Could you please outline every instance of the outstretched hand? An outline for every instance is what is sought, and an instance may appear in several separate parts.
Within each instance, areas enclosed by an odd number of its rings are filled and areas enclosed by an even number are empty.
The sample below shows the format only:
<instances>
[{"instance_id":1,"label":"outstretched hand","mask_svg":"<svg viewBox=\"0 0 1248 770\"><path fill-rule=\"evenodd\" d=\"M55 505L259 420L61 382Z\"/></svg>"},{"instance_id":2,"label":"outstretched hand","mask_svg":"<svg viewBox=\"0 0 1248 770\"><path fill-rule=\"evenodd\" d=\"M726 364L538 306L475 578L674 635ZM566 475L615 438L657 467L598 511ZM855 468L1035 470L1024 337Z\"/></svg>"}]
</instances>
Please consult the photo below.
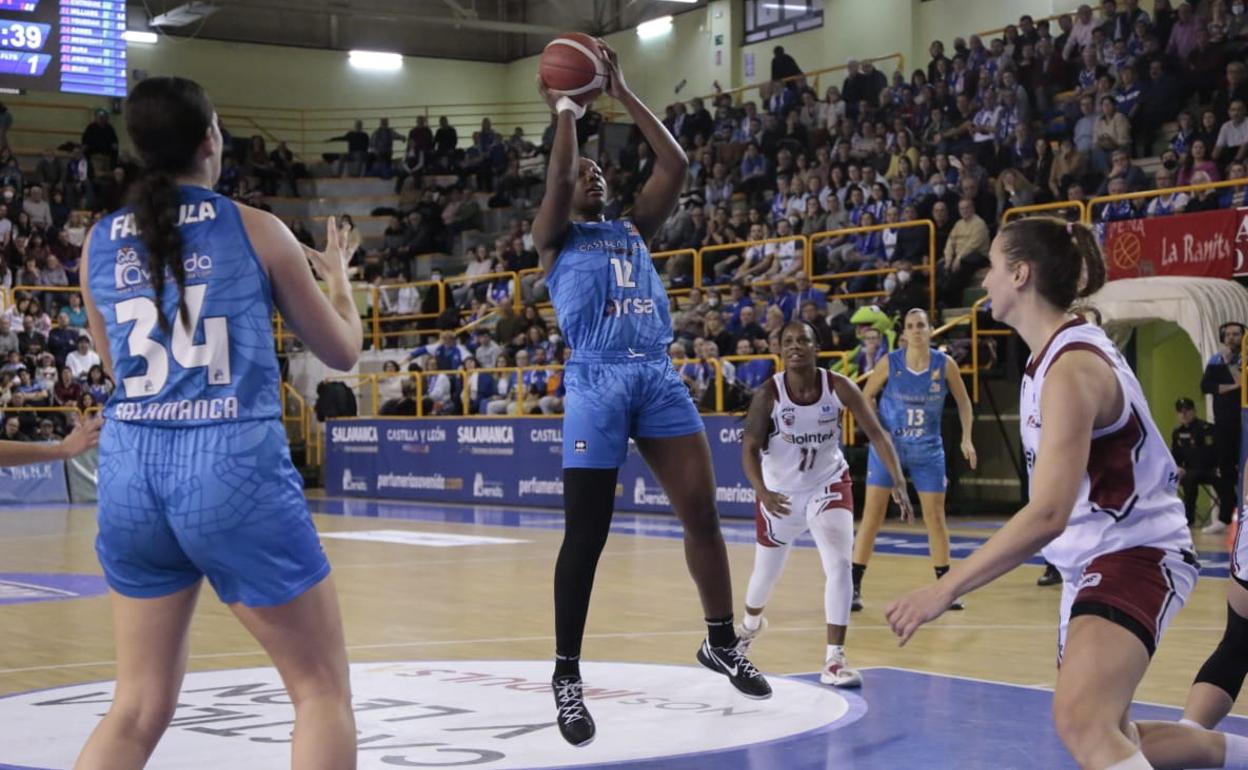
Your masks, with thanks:
<instances>
[{"instance_id":1,"label":"outstretched hand","mask_svg":"<svg viewBox=\"0 0 1248 770\"><path fill-rule=\"evenodd\" d=\"M345 278L347 264L359 245L359 234L355 229L347 225L339 226L334 216L330 216L327 220L326 248L320 251L304 246L304 253L318 278L326 280L331 276L340 274Z\"/></svg>"},{"instance_id":2,"label":"outstretched hand","mask_svg":"<svg viewBox=\"0 0 1248 770\"><path fill-rule=\"evenodd\" d=\"M884 613L892 630L899 638L899 646L904 646L920 626L940 617L951 606L951 599L947 596L941 580L931 585L908 593L890 603Z\"/></svg>"},{"instance_id":3,"label":"outstretched hand","mask_svg":"<svg viewBox=\"0 0 1248 770\"><path fill-rule=\"evenodd\" d=\"M622 100L632 94L622 75L619 63L618 54L600 37L597 41L600 47L603 59L606 65L608 81L605 91L608 95L617 100Z\"/></svg>"}]
</instances>

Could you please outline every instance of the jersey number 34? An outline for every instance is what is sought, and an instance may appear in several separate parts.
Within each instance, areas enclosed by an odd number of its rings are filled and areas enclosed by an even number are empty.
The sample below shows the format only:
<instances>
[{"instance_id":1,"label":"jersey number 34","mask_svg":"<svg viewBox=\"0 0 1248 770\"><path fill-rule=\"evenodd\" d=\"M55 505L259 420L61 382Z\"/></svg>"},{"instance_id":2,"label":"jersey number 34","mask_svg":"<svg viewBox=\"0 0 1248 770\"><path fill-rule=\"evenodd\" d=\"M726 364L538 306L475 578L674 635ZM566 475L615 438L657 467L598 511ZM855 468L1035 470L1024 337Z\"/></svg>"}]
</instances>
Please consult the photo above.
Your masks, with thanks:
<instances>
[{"instance_id":1,"label":"jersey number 34","mask_svg":"<svg viewBox=\"0 0 1248 770\"><path fill-rule=\"evenodd\" d=\"M207 368L208 383L212 385L225 385L231 382L227 318L221 316L202 319L204 343L194 344L194 335L200 324L207 285L193 285L185 288L189 325L184 325L180 318L171 319L172 335L168 351L163 343L150 337L158 324L157 306L149 297L138 297L117 303L115 308L117 323L135 322L127 338L130 356L143 358L146 363L146 373L123 378L126 395L130 398L158 394L168 381L170 352L177 364L186 369Z\"/></svg>"}]
</instances>

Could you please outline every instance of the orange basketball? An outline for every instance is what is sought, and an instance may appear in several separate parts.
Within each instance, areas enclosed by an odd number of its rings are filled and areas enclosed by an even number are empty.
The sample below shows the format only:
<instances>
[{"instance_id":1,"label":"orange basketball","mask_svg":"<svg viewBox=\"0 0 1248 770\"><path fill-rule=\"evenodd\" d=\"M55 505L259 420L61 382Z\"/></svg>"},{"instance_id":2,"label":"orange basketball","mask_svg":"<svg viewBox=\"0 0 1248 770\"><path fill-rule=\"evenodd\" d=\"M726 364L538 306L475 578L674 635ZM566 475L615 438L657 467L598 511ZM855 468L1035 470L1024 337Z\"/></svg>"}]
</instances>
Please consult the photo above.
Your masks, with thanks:
<instances>
[{"instance_id":1,"label":"orange basketball","mask_svg":"<svg viewBox=\"0 0 1248 770\"><path fill-rule=\"evenodd\" d=\"M551 92L570 97L579 104L586 105L593 101L606 85L606 67L597 41L591 36L581 33L566 33L554 39L545 48L539 60L539 76L542 82Z\"/></svg>"}]
</instances>

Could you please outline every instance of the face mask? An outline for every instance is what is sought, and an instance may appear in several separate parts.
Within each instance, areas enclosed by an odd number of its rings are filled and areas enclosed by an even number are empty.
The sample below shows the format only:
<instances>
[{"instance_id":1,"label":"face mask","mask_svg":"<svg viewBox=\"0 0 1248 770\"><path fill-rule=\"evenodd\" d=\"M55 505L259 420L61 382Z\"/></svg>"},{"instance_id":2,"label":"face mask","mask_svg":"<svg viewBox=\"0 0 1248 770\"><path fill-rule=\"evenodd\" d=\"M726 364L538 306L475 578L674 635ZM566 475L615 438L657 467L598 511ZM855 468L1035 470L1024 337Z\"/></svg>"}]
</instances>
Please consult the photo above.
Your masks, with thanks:
<instances>
[{"instance_id":1,"label":"face mask","mask_svg":"<svg viewBox=\"0 0 1248 770\"><path fill-rule=\"evenodd\" d=\"M934 194L938 196L943 196L947 189L945 185L937 184L932 187Z\"/></svg>"},{"instance_id":2,"label":"face mask","mask_svg":"<svg viewBox=\"0 0 1248 770\"><path fill-rule=\"evenodd\" d=\"M891 294L896 288L898 283L896 277L891 274L884 279L883 287L886 292Z\"/></svg>"},{"instance_id":3,"label":"face mask","mask_svg":"<svg viewBox=\"0 0 1248 770\"><path fill-rule=\"evenodd\" d=\"M721 301L718 295L711 295L707 301L709 306L713 308L719 306Z\"/></svg>"},{"instance_id":4,"label":"face mask","mask_svg":"<svg viewBox=\"0 0 1248 770\"><path fill-rule=\"evenodd\" d=\"M551 345L555 345L559 344L561 340L561 336L553 333L548 336L548 340Z\"/></svg>"},{"instance_id":5,"label":"face mask","mask_svg":"<svg viewBox=\"0 0 1248 770\"><path fill-rule=\"evenodd\" d=\"M911 277L910 272L905 270L900 270L895 274L896 278L899 285L904 285L908 283Z\"/></svg>"},{"instance_id":6,"label":"face mask","mask_svg":"<svg viewBox=\"0 0 1248 770\"><path fill-rule=\"evenodd\" d=\"M1233 14L1238 16L1244 14L1245 6L1242 4L1232 4L1231 9Z\"/></svg>"}]
</instances>

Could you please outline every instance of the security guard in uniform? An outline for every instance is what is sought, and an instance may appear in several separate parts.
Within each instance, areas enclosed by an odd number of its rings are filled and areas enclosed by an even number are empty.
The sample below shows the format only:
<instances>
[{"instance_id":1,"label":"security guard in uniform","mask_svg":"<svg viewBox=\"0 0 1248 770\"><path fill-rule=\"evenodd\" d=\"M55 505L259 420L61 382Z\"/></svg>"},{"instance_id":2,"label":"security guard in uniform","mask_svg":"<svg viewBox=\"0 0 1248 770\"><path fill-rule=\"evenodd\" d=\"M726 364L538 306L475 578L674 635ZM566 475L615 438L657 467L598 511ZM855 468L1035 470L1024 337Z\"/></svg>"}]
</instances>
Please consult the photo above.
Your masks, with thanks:
<instances>
[{"instance_id":1,"label":"security guard in uniform","mask_svg":"<svg viewBox=\"0 0 1248 770\"><path fill-rule=\"evenodd\" d=\"M1217 472L1218 467L1213 426L1196 416L1193 399L1183 397L1176 401L1175 408L1181 422L1172 432L1172 453L1179 468L1180 482L1188 525L1194 525L1195 505L1201 484L1214 484L1220 499L1225 494L1234 499L1233 480L1230 486L1223 484Z\"/></svg>"}]
</instances>

